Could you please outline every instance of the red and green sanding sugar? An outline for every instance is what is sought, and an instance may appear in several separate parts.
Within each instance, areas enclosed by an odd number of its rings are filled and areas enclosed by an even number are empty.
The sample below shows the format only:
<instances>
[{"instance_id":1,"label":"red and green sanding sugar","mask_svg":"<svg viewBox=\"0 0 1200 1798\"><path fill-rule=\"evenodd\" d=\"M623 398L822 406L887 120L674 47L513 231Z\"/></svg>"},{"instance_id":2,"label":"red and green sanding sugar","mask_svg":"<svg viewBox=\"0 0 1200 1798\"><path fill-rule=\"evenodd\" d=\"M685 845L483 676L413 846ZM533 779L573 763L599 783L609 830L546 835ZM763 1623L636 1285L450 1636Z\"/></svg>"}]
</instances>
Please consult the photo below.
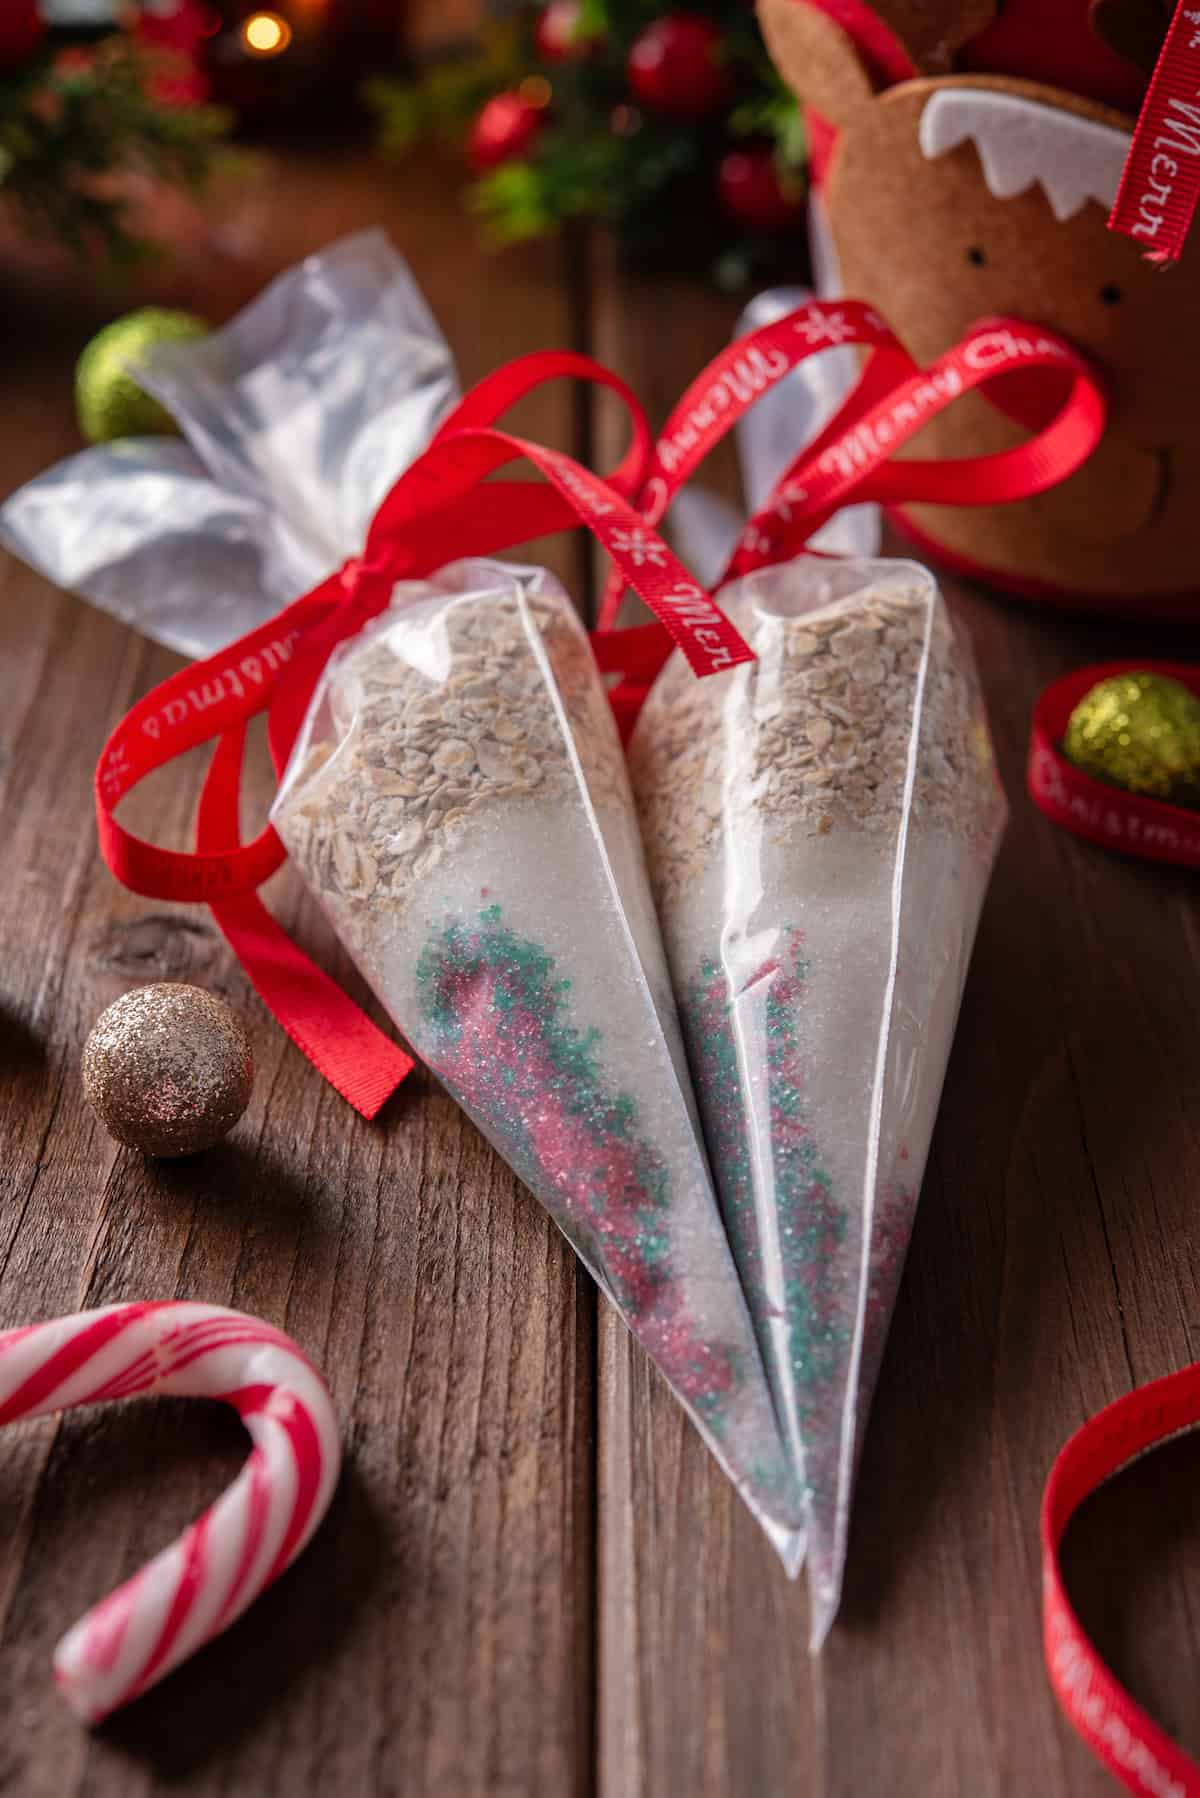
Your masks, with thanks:
<instances>
[{"instance_id":1,"label":"red and green sanding sugar","mask_svg":"<svg viewBox=\"0 0 1200 1798\"><path fill-rule=\"evenodd\" d=\"M842 1434L842 1394L857 1327L857 1294L836 1276L860 1226L861 1201L850 1204L840 1197L821 1157L809 1114L810 1063L800 1039L808 970L801 931L786 929L777 954L766 959L736 996L727 974L713 957L703 960L681 1001L681 1019L728 1232L782 1414L792 1428L792 1446L811 1498L821 1488L831 1497L837 1484ZM858 1380L862 1418L877 1377L915 1211L915 1193L894 1180L881 1189L872 1218Z\"/></svg>"},{"instance_id":2,"label":"red and green sanding sugar","mask_svg":"<svg viewBox=\"0 0 1200 1798\"><path fill-rule=\"evenodd\" d=\"M556 1220L587 1265L592 1268L672 1383L719 1432L722 1402L738 1375L733 1351L699 1336L688 1318L672 1264L668 1212L671 1182L663 1159L643 1132L637 1103L629 1093L614 1092L603 1076L597 1052L601 1034L595 1026L582 1031L568 1021L569 979L558 974L553 956L507 927L498 905L490 905L471 922L452 918L426 947L416 967L426 1058L447 1087L470 1108L517 1174L537 1191L557 1196Z\"/></svg>"}]
</instances>

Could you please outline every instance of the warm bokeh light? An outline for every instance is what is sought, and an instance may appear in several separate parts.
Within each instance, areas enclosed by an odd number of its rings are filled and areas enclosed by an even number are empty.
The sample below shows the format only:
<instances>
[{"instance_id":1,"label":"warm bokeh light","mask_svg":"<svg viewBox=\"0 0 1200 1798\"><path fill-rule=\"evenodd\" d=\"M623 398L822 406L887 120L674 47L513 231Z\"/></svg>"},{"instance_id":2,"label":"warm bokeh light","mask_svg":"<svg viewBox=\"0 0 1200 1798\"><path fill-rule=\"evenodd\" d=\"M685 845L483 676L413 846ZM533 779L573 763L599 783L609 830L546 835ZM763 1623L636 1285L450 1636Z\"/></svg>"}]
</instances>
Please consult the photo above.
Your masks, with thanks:
<instances>
[{"instance_id":1,"label":"warm bokeh light","mask_svg":"<svg viewBox=\"0 0 1200 1798\"><path fill-rule=\"evenodd\" d=\"M267 57L279 54L286 50L292 39L292 30L287 21L275 12L261 11L253 14L242 23L241 32L243 44L248 53L258 56Z\"/></svg>"}]
</instances>

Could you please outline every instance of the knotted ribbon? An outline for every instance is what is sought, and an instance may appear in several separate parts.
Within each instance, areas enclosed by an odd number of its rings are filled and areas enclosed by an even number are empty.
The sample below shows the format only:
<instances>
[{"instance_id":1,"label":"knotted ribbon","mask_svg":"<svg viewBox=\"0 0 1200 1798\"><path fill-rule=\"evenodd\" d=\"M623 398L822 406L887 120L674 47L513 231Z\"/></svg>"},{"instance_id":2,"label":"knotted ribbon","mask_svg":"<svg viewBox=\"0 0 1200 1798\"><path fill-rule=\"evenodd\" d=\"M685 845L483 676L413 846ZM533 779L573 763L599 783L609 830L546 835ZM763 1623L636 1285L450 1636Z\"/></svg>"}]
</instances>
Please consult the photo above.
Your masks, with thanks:
<instances>
[{"instance_id":1,"label":"knotted ribbon","mask_svg":"<svg viewBox=\"0 0 1200 1798\"><path fill-rule=\"evenodd\" d=\"M240 839L239 798L247 721L266 711L271 759L280 777L332 649L385 609L397 581L424 578L452 559L493 554L580 522L592 531L616 567L593 642L600 670L620 676L611 696L623 732L631 728L641 701L674 645L703 678L753 658L747 644L655 529L674 496L714 446L759 397L810 356L849 343L869 352L858 382L839 414L795 460L746 530L729 569L734 575L794 556L832 512L849 500L928 500L975 506L1025 498L1067 478L1089 455L1103 432L1107 404L1100 379L1078 351L1057 335L1008 318L980 324L927 369L920 369L877 313L863 304L812 302L733 345L708 365L685 394L656 442L628 384L591 358L572 352L537 352L497 370L467 394L424 452L387 493L369 529L363 552L268 622L225 649L169 678L135 705L112 732L98 763L95 786L100 849L113 872L131 890L159 900L205 900L262 998L305 1054L362 1115L372 1118L414 1064L289 938L258 898L258 889L281 865L287 852L270 825L248 844ZM497 429L496 422L523 393L559 377L587 380L615 391L631 417L631 448L606 480L568 456ZM193 853L165 850L132 834L114 816L121 800L152 770L215 738L216 748L202 788ZM960 461L891 461L897 451L964 391L988 383L998 404L1035 433L1027 443L1001 454ZM616 630L616 611L626 586L638 593L655 616L651 625ZM497 470L524 457L543 480L491 482Z\"/></svg>"}]
</instances>

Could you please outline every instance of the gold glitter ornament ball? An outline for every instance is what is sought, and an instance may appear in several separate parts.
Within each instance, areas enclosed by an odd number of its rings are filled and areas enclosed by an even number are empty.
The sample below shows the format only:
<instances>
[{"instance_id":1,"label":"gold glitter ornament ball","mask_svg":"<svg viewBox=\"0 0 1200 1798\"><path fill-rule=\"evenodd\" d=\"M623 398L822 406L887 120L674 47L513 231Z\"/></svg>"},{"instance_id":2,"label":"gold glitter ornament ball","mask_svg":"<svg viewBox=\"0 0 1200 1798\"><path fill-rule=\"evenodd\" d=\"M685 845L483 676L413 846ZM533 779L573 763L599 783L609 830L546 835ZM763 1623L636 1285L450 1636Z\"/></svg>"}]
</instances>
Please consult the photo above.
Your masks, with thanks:
<instances>
[{"instance_id":1,"label":"gold glitter ornament ball","mask_svg":"<svg viewBox=\"0 0 1200 1798\"><path fill-rule=\"evenodd\" d=\"M241 1117L249 1101L254 1078L250 1044L241 1023L226 1004L200 988L180 983L157 983L128 992L105 1010L89 1034L83 1053L82 1074L86 1097L108 1130L120 1142L153 1157L177 1157L196 1153L220 1141Z\"/></svg>"},{"instance_id":2,"label":"gold glitter ornament ball","mask_svg":"<svg viewBox=\"0 0 1200 1798\"><path fill-rule=\"evenodd\" d=\"M1200 699L1179 681L1146 670L1111 676L1096 684L1072 711L1062 746L1064 755L1085 773L1143 796L1187 806L1200 806Z\"/></svg>"},{"instance_id":3,"label":"gold glitter ornament ball","mask_svg":"<svg viewBox=\"0 0 1200 1798\"><path fill-rule=\"evenodd\" d=\"M208 335L210 329L202 319L186 311L157 307L145 307L119 318L99 332L84 349L77 364L75 382L77 414L81 432L90 442L99 443L129 436L177 433L178 428L169 412L139 385L130 372L145 351L164 342L190 341Z\"/></svg>"}]
</instances>

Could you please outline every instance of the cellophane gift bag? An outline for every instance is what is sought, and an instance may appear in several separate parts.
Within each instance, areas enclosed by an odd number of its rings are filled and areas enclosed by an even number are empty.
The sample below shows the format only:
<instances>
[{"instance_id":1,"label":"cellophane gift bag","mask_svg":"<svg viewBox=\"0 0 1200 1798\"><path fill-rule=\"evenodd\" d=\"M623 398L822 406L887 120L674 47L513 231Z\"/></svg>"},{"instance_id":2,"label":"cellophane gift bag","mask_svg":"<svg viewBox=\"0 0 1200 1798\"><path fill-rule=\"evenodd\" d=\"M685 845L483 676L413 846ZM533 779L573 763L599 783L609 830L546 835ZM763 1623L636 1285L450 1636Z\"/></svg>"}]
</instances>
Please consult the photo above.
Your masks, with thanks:
<instances>
[{"instance_id":1,"label":"cellophane gift bag","mask_svg":"<svg viewBox=\"0 0 1200 1798\"><path fill-rule=\"evenodd\" d=\"M277 829L361 970L412 1045L546 1207L674 1389L786 1559L798 1557L798 1500L706 1165L620 742L586 635L565 592L547 571L479 560L449 566L431 581L398 585L391 609L339 651L326 669L272 813Z\"/></svg>"},{"instance_id":2,"label":"cellophane gift bag","mask_svg":"<svg viewBox=\"0 0 1200 1798\"><path fill-rule=\"evenodd\" d=\"M404 262L381 231L353 233L282 274L225 328L194 344L158 346L132 371L175 417L183 435L124 439L81 451L28 482L0 508L0 542L52 579L174 650L193 657L206 656L264 621L360 551L374 510L399 474L419 456L460 392L451 352Z\"/></svg>"},{"instance_id":3,"label":"cellophane gift bag","mask_svg":"<svg viewBox=\"0 0 1200 1798\"><path fill-rule=\"evenodd\" d=\"M707 1165L617 729L586 636L562 587L543 570L473 560L395 587L389 608L335 651L319 682L272 814L279 834L392 1019L547 1208L661 1370L789 1567L799 1562L801 1503ZM286 273L231 325L198 344L158 349L137 372L182 425L182 440L133 442L86 452L22 489L2 515L6 543L42 570L178 648L200 654L264 619L362 552L370 521L390 485L423 451L457 392L448 351L400 259L379 234L354 237Z\"/></svg>"},{"instance_id":4,"label":"cellophane gift bag","mask_svg":"<svg viewBox=\"0 0 1200 1798\"><path fill-rule=\"evenodd\" d=\"M975 930L1005 815L970 650L954 629L932 575L908 561L804 558L750 575L722 590L721 604L756 652L758 660L699 683L675 655L652 690L631 742L631 766L684 1034L724 1213L804 1495L814 1643L822 1641L839 1603L855 1467L910 1233Z\"/></svg>"}]
</instances>

